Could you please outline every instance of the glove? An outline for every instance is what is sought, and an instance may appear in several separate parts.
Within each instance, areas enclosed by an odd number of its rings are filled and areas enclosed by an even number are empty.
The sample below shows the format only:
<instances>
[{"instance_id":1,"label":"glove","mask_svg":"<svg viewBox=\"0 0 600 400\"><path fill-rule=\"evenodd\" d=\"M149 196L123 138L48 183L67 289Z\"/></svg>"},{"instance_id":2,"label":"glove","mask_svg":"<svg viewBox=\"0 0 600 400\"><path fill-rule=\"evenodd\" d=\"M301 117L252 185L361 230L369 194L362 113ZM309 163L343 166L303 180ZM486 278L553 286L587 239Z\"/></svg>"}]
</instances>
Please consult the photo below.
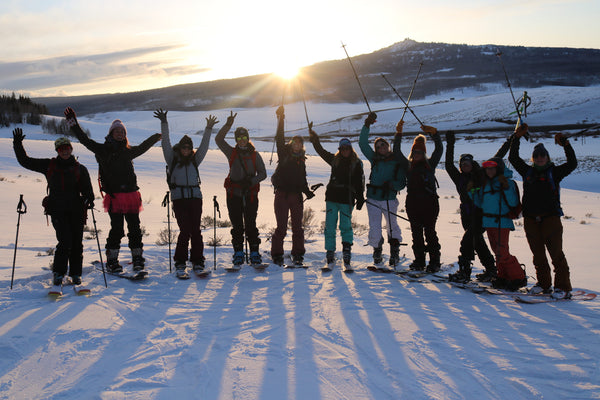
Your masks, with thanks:
<instances>
[{"instance_id":1,"label":"glove","mask_svg":"<svg viewBox=\"0 0 600 400\"><path fill-rule=\"evenodd\" d=\"M76 125L77 125L77 121L75 112L71 107L67 107L64 111L64 113L66 120L67 125L71 128Z\"/></svg>"},{"instance_id":2,"label":"glove","mask_svg":"<svg viewBox=\"0 0 600 400\"><path fill-rule=\"evenodd\" d=\"M424 125L422 125L421 128L422 131L431 135L432 136L437 134L437 130L435 127Z\"/></svg>"},{"instance_id":3,"label":"glove","mask_svg":"<svg viewBox=\"0 0 600 400\"><path fill-rule=\"evenodd\" d=\"M364 124L368 127L371 125L376 122L377 117L376 113L372 112L370 112L365 120Z\"/></svg>"},{"instance_id":4,"label":"glove","mask_svg":"<svg viewBox=\"0 0 600 400\"><path fill-rule=\"evenodd\" d=\"M284 119L285 117L284 113L284 109L283 105L282 105L277 108L276 113L278 119Z\"/></svg>"},{"instance_id":5,"label":"glove","mask_svg":"<svg viewBox=\"0 0 600 400\"><path fill-rule=\"evenodd\" d=\"M361 210L365 202L364 196L360 198L356 199L356 208L357 210Z\"/></svg>"},{"instance_id":6,"label":"glove","mask_svg":"<svg viewBox=\"0 0 600 400\"><path fill-rule=\"evenodd\" d=\"M446 140L448 145L454 145L455 143L455 132L450 130L451 131L447 131L445 137L446 135Z\"/></svg>"},{"instance_id":7,"label":"glove","mask_svg":"<svg viewBox=\"0 0 600 400\"><path fill-rule=\"evenodd\" d=\"M94 207L94 203L93 199L84 199L84 206L88 209L93 209Z\"/></svg>"},{"instance_id":8,"label":"glove","mask_svg":"<svg viewBox=\"0 0 600 400\"><path fill-rule=\"evenodd\" d=\"M498 181L501 185L503 189L507 189L508 187L508 183L507 178L503 175L499 175L498 177Z\"/></svg>"},{"instance_id":9,"label":"glove","mask_svg":"<svg viewBox=\"0 0 600 400\"><path fill-rule=\"evenodd\" d=\"M524 123L515 129L514 133L515 137L520 138L527 135L528 133L528 125Z\"/></svg>"},{"instance_id":10,"label":"glove","mask_svg":"<svg viewBox=\"0 0 600 400\"><path fill-rule=\"evenodd\" d=\"M154 142L155 143L161 140L162 135L160 133L156 133L154 134L150 137Z\"/></svg>"},{"instance_id":11,"label":"glove","mask_svg":"<svg viewBox=\"0 0 600 400\"><path fill-rule=\"evenodd\" d=\"M306 200L307 200L311 199L315 197L315 194L312 192L307 190L307 191L303 193L306 195Z\"/></svg>"},{"instance_id":12,"label":"glove","mask_svg":"<svg viewBox=\"0 0 600 400\"><path fill-rule=\"evenodd\" d=\"M207 122L206 127L207 129L211 129L213 128L215 124L219 122L216 116L210 115L206 119Z\"/></svg>"},{"instance_id":13,"label":"glove","mask_svg":"<svg viewBox=\"0 0 600 400\"><path fill-rule=\"evenodd\" d=\"M167 121L167 115L168 111L166 111L161 108L155 111L153 116L161 121L161 123L166 123Z\"/></svg>"},{"instance_id":14,"label":"glove","mask_svg":"<svg viewBox=\"0 0 600 400\"><path fill-rule=\"evenodd\" d=\"M404 122L405 121L401 120L397 123L396 128L396 133L401 136L402 135Z\"/></svg>"},{"instance_id":15,"label":"glove","mask_svg":"<svg viewBox=\"0 0 600 400\"><path fill-rule=\"evenodd\" d=\"M569 143L568 139L561 133L557 133L555 136L555 143L563 147Z\"/></svg>"},{"instance_id":16,"label":"glove","mask_svg":"<svg viewBox=\"0 0 600 400\"><path fill-rule=\"evenodd\" d=\"M17 128L13 130L13 143L16 144L21 144L23 141L25 137L21 128Z\"/></svg>"},{"instance_id":17,"label":"glove","mask_svg":"<svg viewBox=\"0 0 600 400\"><path fill-rule=\"evenodd\" d=\"M318 136L316 132L312 129L313 123L314 122L310 122L308 125L309 133L309 141L312 143L314 143L318 141Z\"/></svg>"}]
</instances>

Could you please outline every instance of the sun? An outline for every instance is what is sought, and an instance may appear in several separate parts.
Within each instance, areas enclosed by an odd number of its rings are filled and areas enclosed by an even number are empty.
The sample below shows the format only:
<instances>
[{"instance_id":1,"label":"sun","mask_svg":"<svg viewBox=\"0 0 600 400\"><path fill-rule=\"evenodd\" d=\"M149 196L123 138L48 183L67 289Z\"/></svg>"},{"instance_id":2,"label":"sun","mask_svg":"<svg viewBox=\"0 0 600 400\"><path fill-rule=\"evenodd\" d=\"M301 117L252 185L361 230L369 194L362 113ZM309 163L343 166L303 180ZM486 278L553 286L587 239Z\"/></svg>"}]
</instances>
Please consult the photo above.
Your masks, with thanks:
<instances>
[{"instance_id":1,"label":"sun","mask_svg":"<svg viewBox=\"0 0 600 400\"><path fill-rule=\"evenodd\" d=\"M274 72L276 75L285 80L290 80L297 76L301 68L296 65L297 64L281 62L275 67Z\"/></svg>"}]
</instances>

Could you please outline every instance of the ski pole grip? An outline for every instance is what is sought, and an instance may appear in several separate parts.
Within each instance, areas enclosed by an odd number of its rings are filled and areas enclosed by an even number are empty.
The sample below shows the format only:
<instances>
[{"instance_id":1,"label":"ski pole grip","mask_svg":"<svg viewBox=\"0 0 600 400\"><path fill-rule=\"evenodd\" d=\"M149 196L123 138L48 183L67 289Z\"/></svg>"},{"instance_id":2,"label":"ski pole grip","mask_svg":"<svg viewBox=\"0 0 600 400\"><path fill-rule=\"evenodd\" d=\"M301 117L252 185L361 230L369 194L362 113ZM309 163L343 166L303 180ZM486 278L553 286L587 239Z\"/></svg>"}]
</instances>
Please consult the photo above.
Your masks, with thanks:
<instances>
[{"instance_id":1,"label":"ski pole grip","mask_svg":"<svg viewBox=\"0 0 600 400\"><path fill-rule=\"evenodd\" d=\"M20 214L25 214L27 211L27 206L23 198L23 194L20 194L20 197L19 202L17 208L17 213Z\"/></svg>"},{"instance_id":2,"label":"ski pole grip","mask_svg":"<svg viewBox=\"0 0 600 400\"><path fill-rule=\"evenodd\" d=\"M171 192L167 191L164 198L163 197L162 204L161 202L162 207L166 207L169 202L169 193Z\"/></svg>"}]
</instances>

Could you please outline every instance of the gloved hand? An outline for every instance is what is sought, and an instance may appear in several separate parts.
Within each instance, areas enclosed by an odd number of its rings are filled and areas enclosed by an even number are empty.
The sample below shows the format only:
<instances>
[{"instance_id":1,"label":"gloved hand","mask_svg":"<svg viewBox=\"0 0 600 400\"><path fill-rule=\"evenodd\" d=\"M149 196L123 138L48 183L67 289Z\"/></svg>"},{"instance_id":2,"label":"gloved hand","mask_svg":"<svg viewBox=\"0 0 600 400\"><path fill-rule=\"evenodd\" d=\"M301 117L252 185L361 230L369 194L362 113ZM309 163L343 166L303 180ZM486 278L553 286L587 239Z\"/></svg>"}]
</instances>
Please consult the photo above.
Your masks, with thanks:
<instances>
[{"instance_id":1,"label":"gloved hand","mask_svg":"<svg viewBox=\"0 0 600 400\"><path fill-rule=\"evenodd\" d=\"M67 125L71 128L72 127L78 124L75 112L71 107L67 107L64 111L64 113L66 120Z\"/></svg>"},{"instance_id":2,"label":"gloved hand","mask_svg":"<svg viewBox=\"0 0 600 400\"><path fill-rule=\"evenodd\" d=\"M161 121L161 123L166 123L167 121L167 115L168 111L164 110L161 108L160 108L155 111L153 116Z\"/></svg>"},{"instance_id":3,"label":"gloved hand","mask_svg":"<svg viewBox=\"0 0 600 400\"><path fill-rule=\"evenodd\" d=\"M236 116L237 116L237 113L234 114L232 110L229 117L228 115L226 122L226 125L232 125L234 121Z\"/></svg>"},{"instance_id":4,"label":"gloved hand","mask_svg":"<svg viewBox=\"0 0 600 400\"><path fill-rule=\"evenodd\" d=\"M84 205L86 208L87 209L93 209L94 207L94 203L93 199L86 199L88 198L84 199Z\"/></svg>"},{"instance_id":5,"label":"gloved hand","mask_svg":"<svg viewBox=\"0 0 600 400\"><path fill-rule=\"evenodd\" d=\"M516 128L514 132L515 137L520 138L527 135L529 133L528 130L528 125L524 123Z\"/></svg>"},{"instance_id":6,"label":"gloved hand","mask_svg":"<svg viewBox=\"0 0 600 400\"><path fill-rule=\"evenodd\" d=\"M438 131L437 130L435 127L424 125L422 125L421 128L422 131L431 135L432 136L436 135Z\"/></svg>"},{"instance_id":7,"label":"gloved hand","mask_svg":"<svg viewBox=\"0 0 600 400\"><path fill-rule=\"evenodd\" d=\"M365 126L370 127L370 125L371 125L376 122L377 117L376 113L372 112L370 112L364 122Z\"/></svg>"},{"instance_id":8,"label":"gloved hand","mask_svg":"<svg viewBox=\"0 0 600 400\"><path fill-rule=\"evenodd\" d=\"M216 123L218 123L217 117L212 115L208 115L210 116L206 118L207 124L206 123L206 128L212 129Z\"/></svg>"},{"instance_id":9,"label":"gloved hand","mask_svg":"<svg viewBox=\"0 0 600 400\"><path fill-rule=\"evenodd\" d=\"M402 136L404 122L405 121L401 120L397 123L395 130L396 128L396 134L400 136Z\"/></svg>"},{"instance_id":10,"label":"gloved hand","mask_svg":"<svg viewBox=\"0 0 600 400\"><path fill-rule=\"evenodd\" d=\"M15 128L13 131L13 143L16 144L21 144L23 141L25 137L21 128Z\"/></svg>"},{"instance_id":11,"label":"gloved hand","mask_svg":"<svg viewBox=\"0 0 600 400\"><path fill-rule=\"evenodd\" d=\"M318 136L316 132L312 129L313 125L313 124L312 120L308 125L309 133L309 141L312 143L318 141Z\"/></svg>"},{"instance_id":12,"label":"gloved hand","mask_svg":"<svg viewBox=\"0 0 600 400\"><path fill-rule=\"evenodd\" d=\"M569 143L568 139L561 133L557 133L555 136L555 143L563 147Z\"/></svg>"},{"instance_id":13,"label":"gloved hand","mask_svg":"<svg viewBox=\"0 0 600 400\"><path fill-rule=\"evenodd\" d=\"M455 143L455 132L451 130L449 131L447 131L445 137L446 135L446 140L448 145L454 145Z\"/></svg>"},{"instance_id":14,"label":"gloved hand","mask_svg":"<svg viewBox=\"0 0 600 400\"><path fill-rule=\"evenodd\" d=\"M306 200L307 200L311 199L315 197L315 194L312 192L308 190L303 193L306 195Z\"/></svg>"},{"instance_id":15,"label":"gloved hand","mask_svg":"<svg viewBox=\"0 0 600 400\"><path fill-rule=\"evenodd\" d=\"M503 175L499 175L498 177L498 181L501 185L503 189L507 189L509 186L508 187L508 182L507 178Z\"/></svg>"},{"instance_id":16,"label":"gloved hand","mask_svg":"<svg viewBox=\"0 0 600 400\"><path fill-rule=\"evenodd\" d=\"M162 135L160 133L156 133L154 134L150 137L154 142L155 143L156 143L161 140Z\"/></svg>"},{"instance_id":17,"label":"gloved hand","mask_svg":"<svg viewBox=\"0 0 600 400\"><path fill-rule=\"evenodd\" d=\"M357 210L361 210L365 202L366 201L364 197L361 197L356 199L356 208Z\"/></svg>"},{"instance_id":18,"label":"gloved hand","mask_svg":"<svg viewBox=\"0 0 600 400\"><path fill-rule=\"evenodd\" d=\"M284 106L282 105L277 108L276 113L278 119L283 119L285 118L284 111Z\"/></svg>"}]
</instances>

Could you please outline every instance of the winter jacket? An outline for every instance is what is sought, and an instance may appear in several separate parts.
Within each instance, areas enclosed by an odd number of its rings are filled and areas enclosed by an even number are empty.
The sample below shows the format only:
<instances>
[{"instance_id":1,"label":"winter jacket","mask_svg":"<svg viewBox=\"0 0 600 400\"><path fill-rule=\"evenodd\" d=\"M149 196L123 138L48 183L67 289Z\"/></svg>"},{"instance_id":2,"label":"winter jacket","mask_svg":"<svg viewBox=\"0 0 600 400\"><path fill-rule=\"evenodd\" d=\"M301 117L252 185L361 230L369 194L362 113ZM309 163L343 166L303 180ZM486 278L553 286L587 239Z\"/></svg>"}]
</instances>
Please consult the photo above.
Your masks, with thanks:
<instances>
[{"instance_id":1,"label":"winter jacket","mask_svg":"<svg viewBox=\"0 0 600 400\"><path fill-rule=\"evenodd\" d=\"M511 179L513 175L512 171L505 167L503 174L507 181L508 187L504 189L498 179L498 175L490 180L485 179L482 187L474 188L470 193L475 206L482 209L483 215L482 228L498 228L500 222L500 228L507 228L514 230L514 223L507 215L510 210L510 207L514 207L518 204L519 200L515 181ZM504 192L504 197L501 193Z\"/></svg>"},{"instance_id":2,"label":"winter jacket","mask_svg":"<svg viewBox=\"0 0 600 400\"><path fill-rule=\"evenodd\" d=\"M395 156L391 152L384 157L377 153L369 144L368 138L370 130L368 126L364 125L359 136L359 146L362 152L371 164L371 172L369 178L369 182L367 185L367 198L377 200L391 200L396 198L398 191L405 187L406 183L405 173L406 169L399 165Z\"/></svg>"},{"instance_id":3,"label":"winter jacket","mask_svg":"<svg viewBox=\"0 0 600 400\"><path fill-rule=\"evenodd\" d=\"M315 150L324 161L332 167L329 181L327 185L325 196L326 201L344 204L364 203L364 172L362 162L353 150L351 157L343 157L340 153L334 154L329 152L323 148L318 137L314 136L311 140Z\"/></svg>"},{"instance_id":4,"label":"winter jacket","mask_svg":"<svg viewBox=\"0 0 600 400\"><path fill-rule=\"evenodd\" d=\"M128 147L127 140L119 142L114 140L110 134L106 136L104 143L99 143L91 139L86 135L77 123L71 129L81 144L94 153L99 165L99 176L101 180L102 189L106 194L134 192L138 190L137 182L137 178L134 171L133 159L143 154L151 148L154 144L160 140L160 134L155 134L151 136L139 145Z\"/></svg>"},{"instance_id":5,"label":"winter jacket","mask_svg":"<svg viewBox=\"0 0 600 400\"><path fill-rule=\"evenodd\" d=\"M431 197L438 198L437 191L437 181L435 177L435 170L441 158L443 151L443 146L440 134L432 135L435 146L434 150L430 158L418 163L411 163L403 154L401 150L401 135L397 134L394 141L393 148L394 155L402 168L406 171L407 179L407 201L427 197Z\"/></svg>"},{"instance_id":6,"label":"winter jacket","mask_svg":"<svg viewBox=\"0 0 600 400\"><path fill-rule=\"evenodd\" d=\"M48 214L54 215L74 210L78 208L84 211L84 202L93 202L94 195L90 178L87 168L77 162L73 156L65 160L59 157L52 159L45 158L45 159L32 158L27 155L21 142L15 142L13 146L18 161L20 165L27 169L44 174L46 178L48 186L48 202L46 208ZM52 171L49 170L53 162Z\"/></svg>"},{"instance_id":7,"label":"winter jacket","mask_svg":"<svg viewBox=\"0 0 600 400\"><path fill-rule=\"evenodd\" d=\"M309 194L309 190L306 175L306 161L305 152L297 153L293 153L291 144L286 144L284 137L283 119L279 119L278 125L275 137L276 147L277 145L278 164L275 171L272 176L271 180L275 190L290 193L302 193Z\"/></svg>"},{"instance_id":8,"label":"winter jacket","mask_svg":"<svg viewBox=\"0 0 600 400\"><path fill-rule=\"evenodd\" d=\"M193 154L193 159L183 160L180 153L174 150L171 145L168 121L161 122L162 143L161 143L164 157L169 169L169 186L172 200L195 198L202 198L202 194L200 188L200 180L198 168L207 153L209 146L212 128L206 128L199 146Z\"/></svg>"},{"instance_id":9,"label":"winter jacket","mask_svg":"<svg viewBox=\"0 0 600 400\"><path fill-rule=\"evenodd\" d=\"M250 141L244 150L237 146L233 147L224 140L225 136L232 126L226 123L219 131L215 137L215 141L217 145L231 163L228 177L225 184L228 195L232 195L240 197L247 192L257 193L259 190L259 183L267 177L266 168L261 156L255 149ZM232 154L236 153L236 157L232 161Z\"/></svg>"},{"instance_id":10,"label":"winter jacket","mask_svg":"<svg viewBox=\"0 0 600 400\"><path fill-rule=\"evenodd\" d=\"M516 138L512 143L509 156L509 160L516 170L521 176L523 180L523 216L528 217L551 216L549 215L562 216L563 214L560 202L560 182L577 167L577 161L575 153L572 147L568 142L564 147L566 162L557 166L553 162L548 162L541 170L528 164L519 157L519 153L520 141Z\"/></svg>"},{"instance_id":11,"label":"winter jacket","mask_svg":"<svg viewBox=\"0 0 600 400\"><path fill-rule=\"evenodd\" d=\"M455 185L461 201L460 207L462 212L469 216L473 210L473 202L468 193L469 182L472 182L473 187L479 187L481 183L482 175L484 172L476 161L473 161L473 167L472 171L468 173L460 171L454 164L454 143L448 143L447 146L445 156L445 168L448 174ZM503 158L509 150L512 137L509 137L503 144L494 156L497 158Z\"/></svg>"}]
</instances>

